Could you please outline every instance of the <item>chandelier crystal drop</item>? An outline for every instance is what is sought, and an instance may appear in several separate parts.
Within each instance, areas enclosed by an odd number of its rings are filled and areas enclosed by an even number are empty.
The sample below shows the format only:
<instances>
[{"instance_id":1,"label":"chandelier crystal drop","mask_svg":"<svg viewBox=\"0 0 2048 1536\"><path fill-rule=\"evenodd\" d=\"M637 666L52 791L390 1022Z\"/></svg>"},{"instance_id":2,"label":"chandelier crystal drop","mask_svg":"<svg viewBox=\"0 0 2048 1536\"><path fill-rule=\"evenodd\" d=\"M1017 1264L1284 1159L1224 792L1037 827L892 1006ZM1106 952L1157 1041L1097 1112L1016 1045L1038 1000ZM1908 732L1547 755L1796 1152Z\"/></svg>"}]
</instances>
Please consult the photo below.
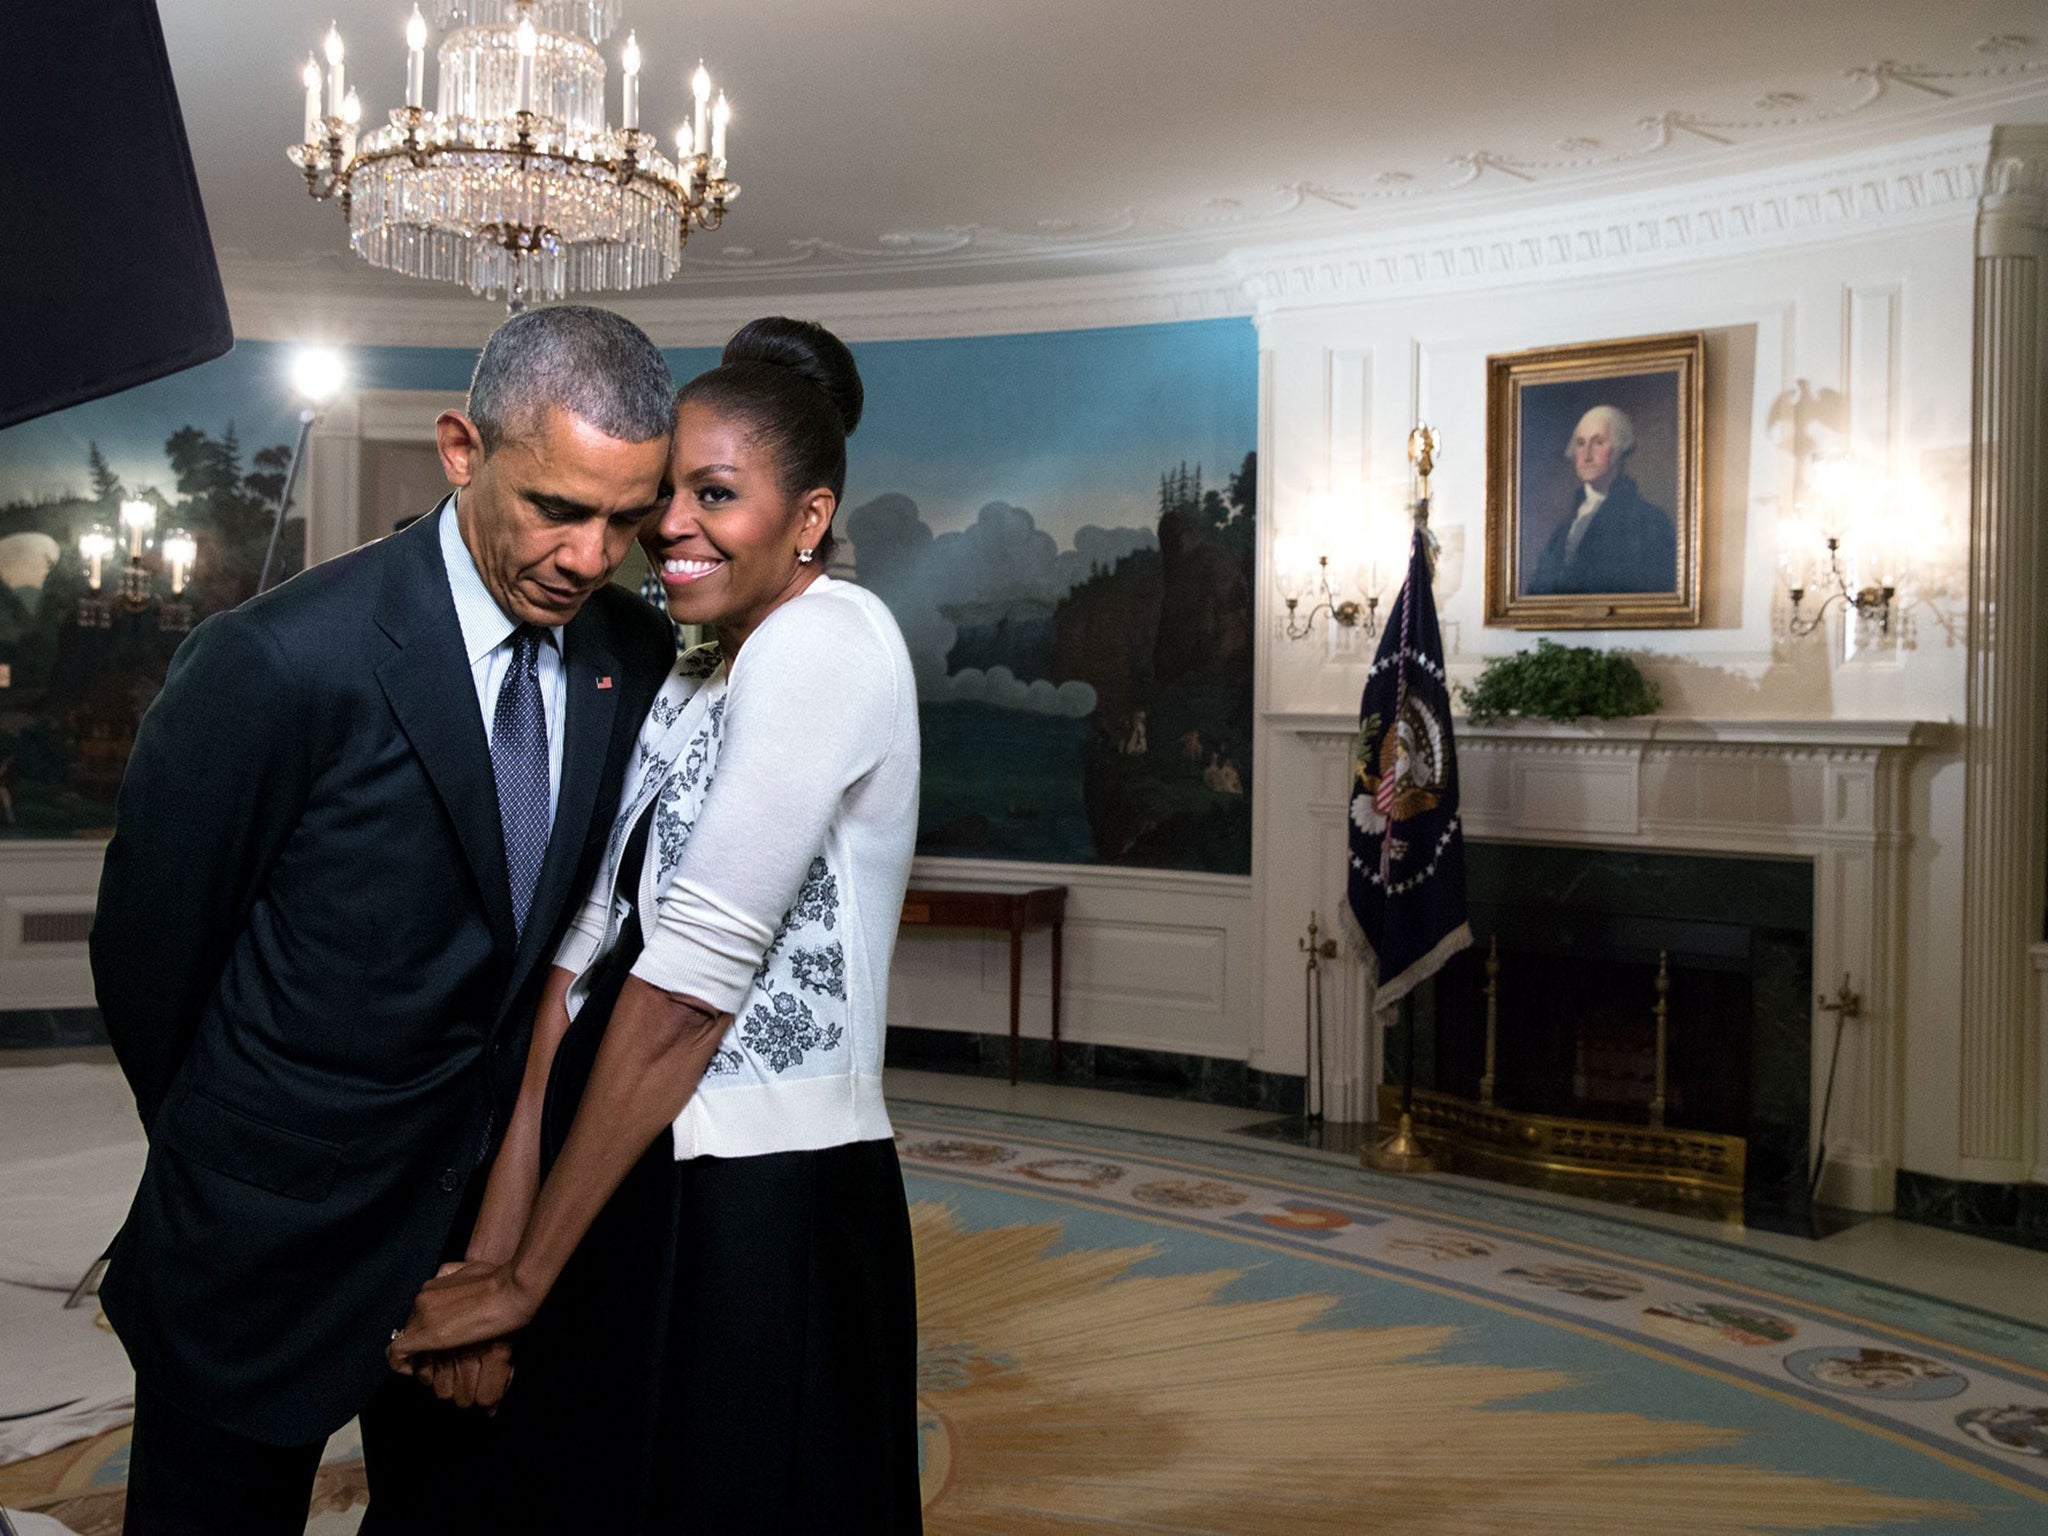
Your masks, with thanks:
<instances>
[{"instance_id":1,"label":"chandelier crystal drop","mask_svg":"<svg viewBox=\"0 0 2048 1536\"><path fill-rule=\"evenodd\" d=\"M691 228L716 230L741 188L726 177L730 111L722 94L712 108L709 75L699 63L690 80L694 116L678 133L675 159L639 123L641 50L631 35L622 47L624 123L616 130L607 122L604 41L619 22L620 0L428 0L434 20L448 29L437 54L437 110L423 107L426 19L416 6L408 20L407 104L390 110L386 124L358 133L363 109L345 77L345 49L336 28L324 38L325 76L310 53L302 76L306 93L303 141L287 150L315 199L340 201L353 250L371 264L410 276L463 284L516 310L578 291L638 289L674 277Z\"/></svg>"}]
</instances>

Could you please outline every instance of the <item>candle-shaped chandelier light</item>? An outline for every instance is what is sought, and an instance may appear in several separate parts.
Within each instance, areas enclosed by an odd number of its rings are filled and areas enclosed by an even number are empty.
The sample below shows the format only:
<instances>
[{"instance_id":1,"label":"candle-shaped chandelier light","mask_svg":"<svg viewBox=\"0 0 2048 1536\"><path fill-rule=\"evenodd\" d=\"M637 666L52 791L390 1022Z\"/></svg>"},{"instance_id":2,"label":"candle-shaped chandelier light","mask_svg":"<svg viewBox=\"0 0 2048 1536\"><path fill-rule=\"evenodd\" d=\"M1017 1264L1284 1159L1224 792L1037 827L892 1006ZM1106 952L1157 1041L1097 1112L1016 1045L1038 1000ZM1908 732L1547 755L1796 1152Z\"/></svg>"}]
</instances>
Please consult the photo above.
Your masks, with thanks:
<instances>
[{"instance_id":1,"label":"candle-shaped chandelier light","mask_svg":"<svg viewBox=\"0 0 2048 1536\"><path fill-rule=\"evenodd\" d=\"M405 105L389 110L389 123L359 134L363 108L345 76L345 46L335 27L322 42L326 73L311 53L301 74L305 100L302 142L287 149L315 199L339 199L354 251L372 264L415 277L464 283L479 295L503 298L513 310L575 291L632 289L673 277L691 228L716 229L741 188L727 177L729 107L700 62L691 80L692 120L678 131L674 160L641 125L641 49L630 33L621 51L622 127L606 120L606 65L599 46L618 24L620 0L428 0L434 23L447 29L438 51L437 108L429 113L424 102L428 18L415 6L406 24Z\"/></svg>"}]
</instances>

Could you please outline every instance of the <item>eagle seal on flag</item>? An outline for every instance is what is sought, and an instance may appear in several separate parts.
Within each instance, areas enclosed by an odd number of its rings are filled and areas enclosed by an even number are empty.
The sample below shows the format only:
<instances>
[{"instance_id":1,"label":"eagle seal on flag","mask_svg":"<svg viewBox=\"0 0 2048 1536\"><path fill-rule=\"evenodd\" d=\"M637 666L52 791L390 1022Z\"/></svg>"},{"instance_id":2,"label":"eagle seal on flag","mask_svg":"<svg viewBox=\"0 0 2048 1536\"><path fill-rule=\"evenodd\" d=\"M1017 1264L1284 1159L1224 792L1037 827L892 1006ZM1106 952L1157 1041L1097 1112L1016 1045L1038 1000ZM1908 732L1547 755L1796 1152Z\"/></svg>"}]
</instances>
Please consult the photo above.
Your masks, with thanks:
<instances>
[{"instance_id":1,"label":"eagle seal on flag","mask_svg":"<svg viewBox=\"0 0 2048 1536\"><path fill-rule=\"evenodd\" d=\"M1350 802L1347 926L1375 971L1375 1010L1385 1012L1472 942L1467 916L1465 867L1450 698L1431 583L1429 535L1419 527L1412 540L1408 574L1366 679L1354 747L1354 777Z\"/></svg>"}]
</instances>

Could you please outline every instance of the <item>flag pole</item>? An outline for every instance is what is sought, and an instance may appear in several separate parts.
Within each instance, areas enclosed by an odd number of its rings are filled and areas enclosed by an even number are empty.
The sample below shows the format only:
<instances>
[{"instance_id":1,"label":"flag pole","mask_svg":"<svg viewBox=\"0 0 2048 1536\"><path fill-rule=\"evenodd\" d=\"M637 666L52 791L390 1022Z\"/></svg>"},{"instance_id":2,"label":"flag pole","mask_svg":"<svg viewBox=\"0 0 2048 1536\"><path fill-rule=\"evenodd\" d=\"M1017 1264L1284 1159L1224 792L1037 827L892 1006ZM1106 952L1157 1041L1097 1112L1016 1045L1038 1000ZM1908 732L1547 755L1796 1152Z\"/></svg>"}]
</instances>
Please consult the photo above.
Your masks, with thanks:
<instances>
[{"instance_id":1,"label":"flag pole","mask_svg":"<svg viewBox=\"0 0 2048 1536\"><path fill-rule=\"evenodd\" d=\"M1396 1130L1375 1144L1360 1149L1361 1164L1376 1171L1407 1173L1434 1172L1436 1164L1413 1130L1416 1027L1411 1017L1408 1025L1402 1076L1401 1114ZM1425 570L1433 577L1438 544L1429 528L1429 480L1441 442L1440 433L1419 421L1408 438L1408 455L1417 477L1417 492L1413 507L1414 534L1423 544ZM1407 636L1404 631L1399 686L1404 691L1408 664ZM1402 619L1405 630L1415 595L1404 590ZM1391 841L1392 823L1390 818L1382 842L1383 868ZM1394 727L1398 733L1400 716L1397 704Z\"/></svg>"}]
</instances>

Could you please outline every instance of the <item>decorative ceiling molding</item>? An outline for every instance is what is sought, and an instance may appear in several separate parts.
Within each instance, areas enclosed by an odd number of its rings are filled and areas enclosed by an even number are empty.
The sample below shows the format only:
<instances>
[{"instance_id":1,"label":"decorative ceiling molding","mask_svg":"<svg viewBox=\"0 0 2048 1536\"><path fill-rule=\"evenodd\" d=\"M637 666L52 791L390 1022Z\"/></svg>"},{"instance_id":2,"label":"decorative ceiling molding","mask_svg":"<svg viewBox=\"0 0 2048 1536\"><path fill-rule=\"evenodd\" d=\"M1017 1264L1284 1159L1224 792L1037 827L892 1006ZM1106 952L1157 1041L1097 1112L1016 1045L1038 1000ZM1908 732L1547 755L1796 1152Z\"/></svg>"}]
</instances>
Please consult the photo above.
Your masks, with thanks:
<instances>
[{"instance_id":1,"label":"decorative ceiling molding","mask_svg":"<svg viewBox=\"0 0 2048 1536\"><path fill-rule=\"evenodd\" d=\"M1218 265L1119 275L875 291L619 297L608 305L638 322L661 346L720 346L746 320L780 310L819 320L850 341L906 340L1073 330L1248 316L1252 307L1239 280ZM434 287L407 284L366 274L351 259L337 254L309 261L269 263L224 254L221 268L237 337L262 340L314 340L344 344L478 347L505 315L501 304Z\"/></svg>"},{"instance_id":2,"label":"decorative ceiling molding","mask_svg":"<svg viewBox=\"0 0 2048 1536\"><path fill-rule=\"evenodd\" d=\"M1133 204L1044 219L1021 229L972 220L889 230L866 239L811 235L759 248L730 233L696 243L666 291L772 291L858 282L908 283L926 274L988 272L990 282L1066 269L1192 267L1249 242L1361 239L1422 220L1477 217L1487 209L1516 213L1565 197L1580 199L1669 185L1671 178L1726 175L1885 138L1895 142L1989 121L1996 115L2036 116L2048 94L2048 41L2001 33L1979 39L1971 61L1938 65L1879 59L1843 67L1830 91L1784 88L1741 91L1740 106L1678 105L1639 117L1626 144L1603 139L1604 127L1560 135L1549 153L1491 143L1448 145L1438 167L1387 167L1345 180L1300 177L1186 204ZM305 253L304 261L335 256L329 251Z\"/></svg>"},{"instance_id":3,"label":"decorative ceiling molding","mask_svg":"<svg viewBox=\"0 0 2048 1536\"><path fill-rule=\"evenodd\" d=\"M622 300L617 306L666 346L718 345L749 317L779 309L817 318L853 340L915 339L1066 330L1274 313L1332 305L1605 276L1686 262L1741 257L1975 216L2000 198L2022 211L2040 208L2048 160L2048 131L1977 128L1887 148L1642 193L1612 194L1533 217L1523 212L1358 237L1243 249L1216 263L1148 273L849 292L786 290L771 294L676 294ZM223 271L237 334L252 339L318 339L357 344L478 346L503 315L493 302L378 277L337 253L310 261L271 264L224 256Z\"/></svg>"},{"instance_id":4,"label":"decorative ceiling molding","mask_svg":"<svg viewBox=\"0 0 2048 1536\"><path fill-rule=\"evenodd\" d=\"M1583 133L1557 139L1557 154L1544 157L1477 145L1445 155L1443 173L1428 178L1405 169L1382 169L1354 189L1306 179L1280 183L1247 197L1217 197L1199 205L1127 207L1080 219L1046 219L1026 231L973 222L887 232L868 245L813 236L789 241L779 252L718 243L687 261L675 281L693 287L795 271L909 273L1064 257L1160 256L1178 247L1184 260L1231 237L1272 237L1300 224L1303 234L1330 233L1330 225L1378 223L1438 199L1455 203L1496 190L1507 192L1543 185L1580 190L1695 150L1721 159L1841 134L1884 103L1905 100L1906 106L1890 116L1895 130L1929 132L1955 110L2048 89L2048 57L2010 58L2017 53L2041 54L2043 44L2032 38L2004 35L1980 39L1974 51L2001 62L1949 69L1880 59L1843 68L1841 98L1817 103L1797 90L1768 91L1753 98L1746 114L1671 107L1637 120L1638 141L1615 149Z\"/></svg>"},{"instance_id":5,"label":"decorative ceiling molding","mask_svg":"<svg viewBox=\"0 0 2048 1536\"><path fill-rule=\"evenodd\" d=\"M1630 195L1585 201L1545 214L1488 217L1364 237L1238 251L1228 260L1261 316L1295 309L1608 275L1687 262L1750 255L1977 215L1993 154L1993 129L1977 128L1871 151Z\"/></svg>"}]
</instances>

